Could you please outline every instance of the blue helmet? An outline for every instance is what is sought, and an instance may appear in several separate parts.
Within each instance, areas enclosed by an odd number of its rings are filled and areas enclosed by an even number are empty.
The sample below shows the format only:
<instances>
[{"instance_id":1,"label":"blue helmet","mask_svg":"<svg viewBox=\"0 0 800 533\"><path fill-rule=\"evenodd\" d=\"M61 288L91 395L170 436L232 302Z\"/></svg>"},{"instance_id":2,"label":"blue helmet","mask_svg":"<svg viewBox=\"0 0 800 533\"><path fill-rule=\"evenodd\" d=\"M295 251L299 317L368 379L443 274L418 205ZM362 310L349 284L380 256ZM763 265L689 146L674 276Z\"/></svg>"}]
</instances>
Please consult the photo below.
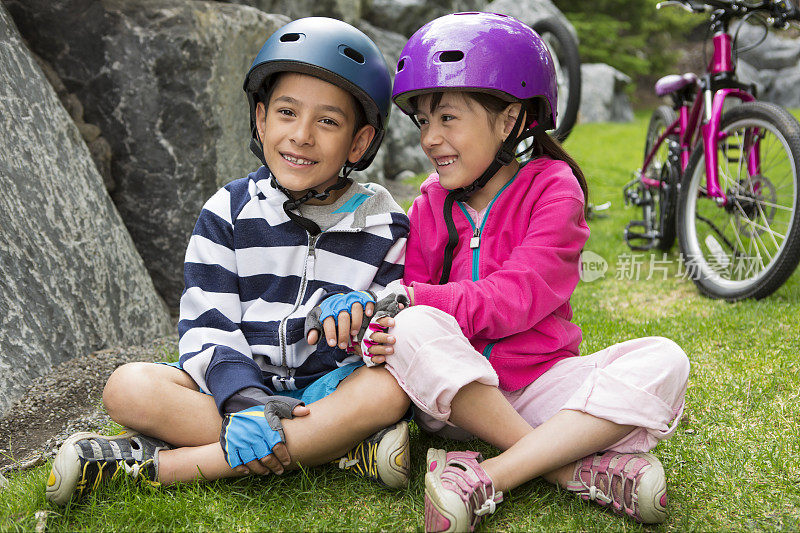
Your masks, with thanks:
<instances>
[{"instance_id":1,"label":"blue helmet","mask_svg":"<svg viewBox=\"0 0 800 533\"><path fill-rule=\"evenodd\" d=\"M245 78L244 85L250 108L250 127L256 146L250 148L261 150L255 127L255 114L256 104L265 98L270 76L283 72L296 72L311 75L327 81L348 91L361 103L368 123L375 128L376 134L367 150L359 161L352 165L354 170L364 170L371 163L383 139L391 108L391 79L388 67L379 49L372 40L359 30L340 20L321 17L307 17L290 22L273 33L261 48Z\"/></svg>"}]
</instances>

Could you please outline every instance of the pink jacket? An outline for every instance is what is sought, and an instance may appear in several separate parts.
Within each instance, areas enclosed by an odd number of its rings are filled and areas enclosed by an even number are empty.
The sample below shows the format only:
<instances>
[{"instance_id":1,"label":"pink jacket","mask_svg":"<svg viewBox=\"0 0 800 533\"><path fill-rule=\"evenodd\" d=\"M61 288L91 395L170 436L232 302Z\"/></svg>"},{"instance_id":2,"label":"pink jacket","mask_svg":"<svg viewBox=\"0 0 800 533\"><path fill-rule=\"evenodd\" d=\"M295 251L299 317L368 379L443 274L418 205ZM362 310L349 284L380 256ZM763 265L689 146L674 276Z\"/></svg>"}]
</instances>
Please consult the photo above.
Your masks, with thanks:
<instances>
[{"instance_id":1,"label":"pink jacket","mask_svg":"<svg viewBox=\"0 0 800 533\"><path fill-rule=\"evenodd\" d=\"M415 304L432 306L454 316L472 345L489 359L499 376L501 389L516 390L530 384L560 359L578 355L582 337L580 328L571 322L572 314L569 300L579 280L579 255L590 233L584 215L584 198L579 184L566 163L544 157L526 164L488 206L480 231L480 246L471 250L470 242L476 233L473 221L458 202L454 207L454 222L460 238L454 253L450 282L438 286L448 234L443 215L443 204L448 191L439 184L437 173L432 174L421 186L421 196L417 197L409 211L411 230L408 236L404 281L414 287Z\"/></svg>"}]
</instances>

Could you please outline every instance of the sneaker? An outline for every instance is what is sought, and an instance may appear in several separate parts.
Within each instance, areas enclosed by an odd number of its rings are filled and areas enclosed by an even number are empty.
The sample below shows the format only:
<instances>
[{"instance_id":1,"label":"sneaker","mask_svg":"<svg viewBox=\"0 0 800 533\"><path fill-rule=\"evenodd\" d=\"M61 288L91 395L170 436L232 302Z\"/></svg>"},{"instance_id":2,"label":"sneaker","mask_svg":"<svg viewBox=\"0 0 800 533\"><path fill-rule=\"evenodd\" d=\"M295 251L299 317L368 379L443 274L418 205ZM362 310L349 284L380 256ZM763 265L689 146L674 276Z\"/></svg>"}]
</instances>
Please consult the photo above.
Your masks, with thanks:
<instances>
[{"instance_id":1,"label":"sneaker","mask_svg":"<svg viewBox=\"0 0 800 533\"><path fill-rule=\"evenodd\" d=\"M483 459L480 453L469 451L447 453L443 450L429 449L427 455L428 471L425 477L425 532L442 532L473 531L483 516L494 513L497 504L503 501L502 493L494 489L490 478L479 464Z\"/></svg>"},{"instance_id":2,"label":"sneaker","mask_svg":"<svg viewBox=\"0 0 800 533\"><path fill-rule=\"evenodd\" d=\"M610 506L615 513L628 516L641 523L660 523L665 520L667 500L665 474L660 461L650 453L626 454L610 451L585 457L577 463L572 479L565 488L586 500L594 501L602 506Z\"/></svg>"},{"instance_id":3,"label":"sneaker","mask_svg":"<svg viewBox=\"0 0 800 533\"><path fill-rule=\"evenodd\" d=\"M158 463L158 452L163 449L173 449L169 445L157 439L128 430L116 436L102 436L96 433L88 432L77 433L68 438L60 448L54 460L46 485L46 498L55 504L64 505L73 498L78 499L101 484L105 480L113 478L121 472L134 478L138 478L153 486L160 486L157 481Z\"/></svg>"},{"instance_id":4,"label":"sneaker","mask_svg":"<svg viewBox=\"0 0 800 533\"><path fill-rule=\"evenodd\" d=\"M394 425L381 430L360 443L345 456L339 459L338 464L339 468L352 471L358 475L372 479L381 485L390 488L403 488L408 485L409 477L409 431L407 422L401 421Z\"/></svg>"}]
</instances>

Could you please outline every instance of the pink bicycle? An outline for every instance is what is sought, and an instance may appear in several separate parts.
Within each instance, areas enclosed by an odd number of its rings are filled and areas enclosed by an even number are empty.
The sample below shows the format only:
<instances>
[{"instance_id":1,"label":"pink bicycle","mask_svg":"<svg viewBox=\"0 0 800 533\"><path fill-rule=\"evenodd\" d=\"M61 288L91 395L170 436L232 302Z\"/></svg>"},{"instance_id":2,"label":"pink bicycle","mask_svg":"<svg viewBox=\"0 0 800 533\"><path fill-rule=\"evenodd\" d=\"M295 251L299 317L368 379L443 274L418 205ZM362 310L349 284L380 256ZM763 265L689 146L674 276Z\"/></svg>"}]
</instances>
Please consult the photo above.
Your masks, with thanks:
<instances>
[{"instance_id":1,"label":"pink bicycle","mask_svg":"<svg viewBox=\"0 0 800 533\"><path fill-rule=\"evenodd\" d=\"M704 295L729 300L766 297L780 287L792 274L800 260L800 183L797 176L800 165L800 124L785 109L774 104L756 101L755 87L741 82L736 78L736 38L729 31L733 18L757 19L766 27L786 28L790 22L800 20L798 8L783 1L678 0L659 3L658 7L675 4L693 12L710 12L713 54L703 77L690 74L665 76L654 85L657 95L672 97L673 106L662 105L655 110L648 125L643 166L624 190L625 203L643 208L643 219L630 221L625 230L625 240L633 250L670 250L677 235L686 271Z\"/></svg>"}]
</instances>

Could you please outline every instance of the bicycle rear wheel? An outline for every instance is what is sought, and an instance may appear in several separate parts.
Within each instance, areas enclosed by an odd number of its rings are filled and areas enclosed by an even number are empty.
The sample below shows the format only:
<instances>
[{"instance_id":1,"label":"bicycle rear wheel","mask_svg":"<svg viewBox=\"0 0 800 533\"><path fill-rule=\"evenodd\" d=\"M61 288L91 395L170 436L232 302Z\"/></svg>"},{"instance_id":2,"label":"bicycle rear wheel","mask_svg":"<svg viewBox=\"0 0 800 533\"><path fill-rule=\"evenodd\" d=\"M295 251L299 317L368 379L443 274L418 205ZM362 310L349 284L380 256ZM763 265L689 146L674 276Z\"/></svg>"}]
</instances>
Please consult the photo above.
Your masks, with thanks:
<instances>
[{"instance_id":1,"label":"bicycle rear wheel","mask_svg":"<svg viewBox=\"0 0 800 533\"><path fill-rule=\"evenodd\" d=\"M791 276L800 259L800 220L798 174L800 167L800 125L787 111L776 105L760 102L750 102L734 107L723 115L720 130L722 135L717 145L719 184L726 196L726 205L721 205L707 194L705 175L705 158L702 143L695 148L682 180L678 203L678 237L686 270L702 293L710 297L732 301L748 298L762 299L776 290Z\"/></svg>"},{"instance_id":2,"label":"bicycle rear wheel","mask_svg":"<svg viewBox=\"0 0 800 533\"><path fill-rule=\"evenodd\" d=\"M647 227L656 233L655 248L667 251L673 246L676 236L675 205L677 198L677 187L680 175L678 144L678 135L670 135L665 139L656 152L647 168L642 170L644 177L661 182L660 188L651 187L647 188L643 205L643 219ZM678 119L675 112L671 107L663 105L657 108L651 117L648 128L645 146L645 159L661 135Z\"/></svg>"},{"instance_id":3,"label":"bicycle rear wheel","mask_svg":"<svg viewBox=\"0 0 800 533\"><path fill-rule=\"evenodd\" d=\"M581 65L577 42L567 27L554 18L545 18L532 25L532 29L538 33L548 46L555 65L558 87L556 128L552 134L559 142L563 142L570 133L576 122L581 96Z\"/></svg>"}]
</instances>

